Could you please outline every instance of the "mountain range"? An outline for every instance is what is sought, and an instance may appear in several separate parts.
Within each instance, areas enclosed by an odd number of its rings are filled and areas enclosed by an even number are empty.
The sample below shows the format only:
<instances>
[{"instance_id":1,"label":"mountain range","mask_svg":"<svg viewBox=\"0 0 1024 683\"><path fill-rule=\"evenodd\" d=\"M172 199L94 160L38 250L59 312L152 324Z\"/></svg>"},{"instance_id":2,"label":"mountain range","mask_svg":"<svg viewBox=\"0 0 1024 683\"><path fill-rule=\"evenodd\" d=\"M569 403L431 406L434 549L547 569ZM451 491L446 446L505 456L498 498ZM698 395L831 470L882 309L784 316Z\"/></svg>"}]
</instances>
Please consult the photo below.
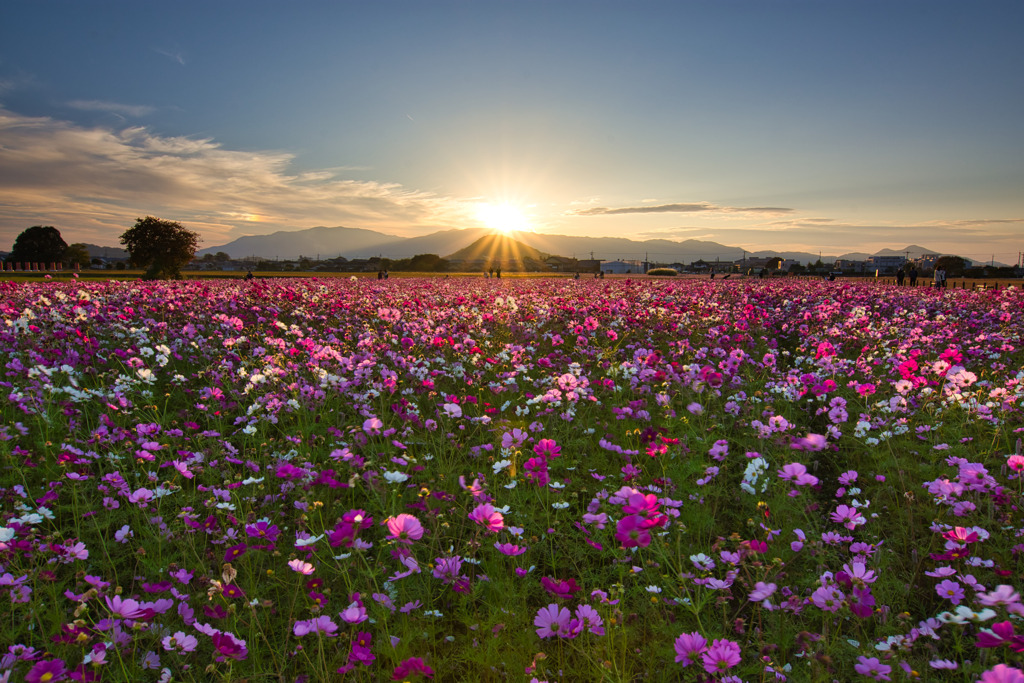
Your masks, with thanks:
<instances>
[{"instance_id":1,"label":"mountain range","mask_svg":"<svg viewBox=\"0 0 1024 683\"><path fill-rule=\"evenodd\" d=\"M471 228L440 231L419 237L406 238L364 229L322 226L307 229L241 237L228 243L198 250L197 257L208 253L225 252L235 259L254 257L269 260L294 260L304 256L313 259L328 259L340 256L351 259L379 256L395 259L408 258L420 254L436 254L445 258L467 258L458 253L494 231L484 228ZM654 262L690 262L701 259L708 261L733 261L748 257L780 257L804 263L812 263L818 260L819 254L795 251L762 250L754 252L709 241L693 240L674 241L665 239L635 240L623 237L587 237L520 232L514 235L515 239L545 255L606 260L648 260ZM912 244L904 249L884 249L872 255L908 255L914 259L924 253L942 253ZM863 260L873 254L851 253L838 256L820 255L822 261L831 262L837 258Z\"/></svg>"}]
</instances>

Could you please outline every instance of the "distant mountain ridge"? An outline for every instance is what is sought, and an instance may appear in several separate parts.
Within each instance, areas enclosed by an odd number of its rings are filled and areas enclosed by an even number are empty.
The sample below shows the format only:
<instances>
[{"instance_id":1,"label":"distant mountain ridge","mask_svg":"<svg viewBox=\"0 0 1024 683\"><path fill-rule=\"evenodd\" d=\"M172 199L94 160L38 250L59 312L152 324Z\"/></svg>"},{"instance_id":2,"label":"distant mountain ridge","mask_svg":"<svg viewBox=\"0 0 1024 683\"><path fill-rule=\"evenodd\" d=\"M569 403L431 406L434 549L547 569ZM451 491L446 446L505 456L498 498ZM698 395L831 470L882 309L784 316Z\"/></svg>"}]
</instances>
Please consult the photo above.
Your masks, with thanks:
<instances>
[{"instance_id":1,"label":"distant mountain ridge","mask_svg":"<svg viewBox=\"0 0 1024 683\"><path fill-rule=\"evenodd\" d=\"M431 253L452 258L461 250L493 232L484 228L475 228L444 230L418 237L408 238L357 228L319 226L307 229L241 237L228 243L199 250L196 256L223 251L237 259L255 257L270 260L294 260L300 257L327 259L341 256L350 259L368 258L378 256L396 259ZM636 240L625 237L585 237L522 232L514 235L515 239L542 254L587 259L615 260L619 259L658 262L733 261L748 257L780 257L806 263L818 261L819 254L804 252L766 249L752 252L710 241L694 240L675 241L664 239ZM926 253L945 253L916 245L910 245L903 249L883 249L873 255L882 256L908 255L914 259ZM871 254L854 253L840 256L820 255L822 262L832 262L837 258L863 260Z\"/></svg>"}]
</instances>

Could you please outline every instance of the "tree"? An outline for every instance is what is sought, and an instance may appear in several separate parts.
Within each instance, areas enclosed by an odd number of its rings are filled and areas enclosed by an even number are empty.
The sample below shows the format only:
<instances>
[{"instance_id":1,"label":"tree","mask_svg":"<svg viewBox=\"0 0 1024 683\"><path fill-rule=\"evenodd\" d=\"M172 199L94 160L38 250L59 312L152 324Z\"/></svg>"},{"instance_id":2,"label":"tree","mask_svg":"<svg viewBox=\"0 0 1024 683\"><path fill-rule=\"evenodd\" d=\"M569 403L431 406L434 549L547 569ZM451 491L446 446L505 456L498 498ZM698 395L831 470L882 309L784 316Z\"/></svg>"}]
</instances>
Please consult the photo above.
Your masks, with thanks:
<instances>
[{"instance_id":1,"label":"tree","mask_svg":"<svg viewBox=\"0 0 1024 683\"><path fill-rule=\"evenodd\" d=\"M8 263L52 263L63 262L67 245L56 228L52 226L33 226L22 232L16 239L11 253L7 258Z\"/></svg>"},{"instance_id":2,"label":"tree","mask_svg":"<svg viewBox=\"0 0 1024 683\"><path fill-rule=\"evenodd\" d=\"M68 267L72 268L76 265L80 266L87 266L90 262L90 257L88 249L86 245L82 243L73 243L66 249L63 261Z\"/></svg>"},{"instance_id":3,"label":"tree","mask_svg":"<svg viewBox=\"0 0 1024 683\"><path fill-rule=\"evenodd\" d=\"M139 218L134 226L121 235L120 242L130 254L130 259L133 266L147 268L144 279L181 279L181 267L187 264L193 258L199 242L198 234L187 229L178 222L165 220L148 216L144 218Z\"/></svg>"},{"instance_id":4,"label":"tree","mask_svg":"<svg viewBox=\"0 0 1024 683\"><path fill-rule=\"evenodd\" d=\"M970 264L967 259L957 256L948 255L942 256L935 261L935 269L942 267L945 269L947 277L961 277Z\"/></svg>"}]
</instances>

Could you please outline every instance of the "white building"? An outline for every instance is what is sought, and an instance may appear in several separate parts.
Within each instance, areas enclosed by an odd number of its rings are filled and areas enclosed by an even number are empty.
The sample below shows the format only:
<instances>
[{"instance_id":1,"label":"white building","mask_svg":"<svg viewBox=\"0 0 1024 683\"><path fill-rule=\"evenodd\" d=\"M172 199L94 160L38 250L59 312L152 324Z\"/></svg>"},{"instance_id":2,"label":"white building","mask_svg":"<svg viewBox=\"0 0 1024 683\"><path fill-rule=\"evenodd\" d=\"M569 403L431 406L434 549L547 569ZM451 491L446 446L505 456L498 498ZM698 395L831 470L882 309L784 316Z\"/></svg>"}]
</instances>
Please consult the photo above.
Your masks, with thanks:
<instances>
[{"instance_id":1,"label":"white building","mask_svg":"<svg viewBox=\"0 0 1024 683\"><path fill-rule=\"evenodd\" d=\"M644 273L643 263L638 260L617 260L615 261L602 261L600 265L601 271L610 274L640 274Z\"/></svg>"}]
</instances>

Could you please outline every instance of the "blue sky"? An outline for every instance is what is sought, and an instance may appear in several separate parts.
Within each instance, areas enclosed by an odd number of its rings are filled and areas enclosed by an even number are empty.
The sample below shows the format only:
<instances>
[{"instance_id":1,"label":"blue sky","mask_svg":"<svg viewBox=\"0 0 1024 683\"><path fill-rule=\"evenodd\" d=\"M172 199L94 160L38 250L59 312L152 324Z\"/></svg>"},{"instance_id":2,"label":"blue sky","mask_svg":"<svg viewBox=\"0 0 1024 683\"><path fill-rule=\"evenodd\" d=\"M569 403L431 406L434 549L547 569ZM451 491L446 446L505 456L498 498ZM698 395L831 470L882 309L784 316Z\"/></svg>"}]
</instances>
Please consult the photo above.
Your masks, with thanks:
<instances>
[{"instance_id":1,"label":"blue sky","mask_svg":"<svg viewBox=\"0 0 1024 683\"><path fill-rule=\"evenodd\" d=\"M936 250L1013 263L1024 246L1024 89L1019 86L1024 67L1024 2L909 1L529 2L41 2L7 3L0 11L0 250L31 224L56 225L67 240L110 244L141 215L182 220L212 246L245 235L336 224L408 236L482 224L481 204L507 205L536 232L710 240L751 249L795 249L833 254L919 244Z\"/></svg>"}]
</instances>

